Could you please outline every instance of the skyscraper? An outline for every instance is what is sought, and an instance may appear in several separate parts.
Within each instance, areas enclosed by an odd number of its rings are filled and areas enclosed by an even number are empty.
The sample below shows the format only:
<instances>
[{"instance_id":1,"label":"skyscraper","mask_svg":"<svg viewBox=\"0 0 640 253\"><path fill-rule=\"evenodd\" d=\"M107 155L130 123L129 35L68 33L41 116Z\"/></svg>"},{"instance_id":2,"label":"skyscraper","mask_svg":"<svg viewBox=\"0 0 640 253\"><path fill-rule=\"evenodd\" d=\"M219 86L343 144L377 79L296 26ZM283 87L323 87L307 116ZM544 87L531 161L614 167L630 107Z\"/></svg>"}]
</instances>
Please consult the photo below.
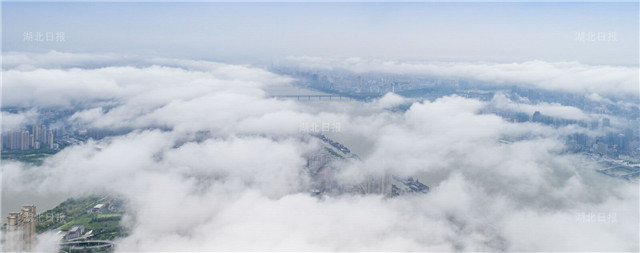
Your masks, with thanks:
<instances>
[{"instance_id":1,"label":"skyscraper","mask_svg":"<svg viewBox=\"0 0 640 253\"><path fill-rule=\"evenodd\" d=\"M38 125L33 125L32 128L32 133L34 137L34 142L36 142L40 141L40 130Z\"/></svg>"},{"instance_id":2,"label":"skyscraper","mask_svg":"<svg viewBox=\"0 0 640 253\"><path fill-rule=\"evenodd\" d=\"M47 129L46 125L42 125L41 128L40 132L41 136L40 139L41 143L46 144L47 144Z\"/></svg>"},{"instance_id":3,"label":"skyscraper","mask_svg":"<svg viewBox=\"0 0 640 253\"><path fill-rule=\"evenodd\" d=\"M53 131L49 130L48 132L48 136L47 141L48 147L49 149L53 149L54 147L53 143L54 145L53 138L54 138Z\"/></svg>"},{"instance_id":4,"label":"skyscraper","mask_svg":"<svg viewBox=\"0 0 640 253\"><path fill-rule=\"evenodd\" d=\"M20 139L20 149L23 150L28 150L30 146L30 135L28 131L25 130L21 132Z\"/></svg>"},{"instance_id":5,"label":"skyscraper","mask_svg":"<svg viewBox=\"0 0 640 253\"><path fill-rule=\"evenodd\" d=\"M21 212L10 212L7 218L7 226L5 238L5 247L4 251L8 252L21 251L30 251L35 243L36 206L32 205L27 205L22 207Z\"/></svg>"},{"instance_id":6,"label":"skyscraper","mask_svg":"<svg viewBox=\"0 0 640 253\"><path fill-rule=\"evenodd\" d=\"M365 194L379 194L389 196L391 192L391 183L390 178L391 178L389 174L385 174L381 176L368 176L365 181L362 185L363 190Z\"/></svg>"},{"instance_id":7,"label":"skyscraper","mask_svg":"<svg viewBox=\"0 0 640 253\"><path fill-rule=\"evenodd\" d=\"M21 132L19 131L14 131L9 134L9 148L13 150L16 150L21 148L21 143L20 145L21 137Z\"/></svg>"}]
</instances>

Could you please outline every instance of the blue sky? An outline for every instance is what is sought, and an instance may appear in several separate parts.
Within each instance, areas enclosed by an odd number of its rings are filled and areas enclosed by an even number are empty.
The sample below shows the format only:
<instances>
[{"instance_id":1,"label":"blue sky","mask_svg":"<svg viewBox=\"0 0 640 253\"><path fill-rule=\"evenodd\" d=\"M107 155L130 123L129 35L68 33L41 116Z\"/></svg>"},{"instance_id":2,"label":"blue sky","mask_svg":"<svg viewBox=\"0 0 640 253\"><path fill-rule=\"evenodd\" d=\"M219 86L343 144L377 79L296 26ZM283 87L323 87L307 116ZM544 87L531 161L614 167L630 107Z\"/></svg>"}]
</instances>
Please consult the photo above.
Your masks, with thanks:
<instances>
[{"instance_id":1,"label":"blue sky","mask_svg":"<svg viewBox=\"0 0 640 253\"><path fill-rule=\"evenodd\" d=\"M638 65L638 3L403 3L125 3L73 3L69 2L47 3L30 3L4 2L2 8L2 51L48 51L116 53L230 61L270 60L288 56L352 57L406 60L485 61L505 62L535 60L556 61L576 61L592 64ZM65 32L65 42L29 42L24 40L24 32ZM597 36L604 33L615 36L615 41L600 41ZM580 39L581 34L586 34L587 40Z\"/></svg>"}]
</instances>

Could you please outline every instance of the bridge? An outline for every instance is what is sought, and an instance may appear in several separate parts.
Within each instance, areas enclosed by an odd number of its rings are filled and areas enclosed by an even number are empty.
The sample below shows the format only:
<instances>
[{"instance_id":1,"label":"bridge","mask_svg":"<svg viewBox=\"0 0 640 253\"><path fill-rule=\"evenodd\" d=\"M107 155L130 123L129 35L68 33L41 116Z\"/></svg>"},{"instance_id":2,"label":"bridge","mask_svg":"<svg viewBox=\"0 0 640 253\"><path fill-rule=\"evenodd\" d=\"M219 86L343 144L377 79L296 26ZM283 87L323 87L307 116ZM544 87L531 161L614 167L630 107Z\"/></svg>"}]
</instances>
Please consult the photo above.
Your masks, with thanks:
<instances>
[{"instance_id":1,"label":"bridge","mask_svg":"<svg viewBox=\"0 0 640 253\"><path fill-rule=\"evenodd\" d=\"M98 249L103 248L105 249L114 247L114 243L112 241L104 240L83 240L79 241L69 241L60 243L60 247L63 248L69 248L70 252L71 250L88 249Z\"/></svg>"},{"instance_id":2,"label":"bridge","mask_svg":"<svg viewBox=\"0 0 640 253\"><path fill-rule=\"evenodd\" d=\"M269 97L274 98L294 98L297 100L348 100L352 100L352 98L346 96L340 95L335 95L325 94L321 95L313 94L306 94L304 95L274 95Z\"/></svg>"}]
</instances>

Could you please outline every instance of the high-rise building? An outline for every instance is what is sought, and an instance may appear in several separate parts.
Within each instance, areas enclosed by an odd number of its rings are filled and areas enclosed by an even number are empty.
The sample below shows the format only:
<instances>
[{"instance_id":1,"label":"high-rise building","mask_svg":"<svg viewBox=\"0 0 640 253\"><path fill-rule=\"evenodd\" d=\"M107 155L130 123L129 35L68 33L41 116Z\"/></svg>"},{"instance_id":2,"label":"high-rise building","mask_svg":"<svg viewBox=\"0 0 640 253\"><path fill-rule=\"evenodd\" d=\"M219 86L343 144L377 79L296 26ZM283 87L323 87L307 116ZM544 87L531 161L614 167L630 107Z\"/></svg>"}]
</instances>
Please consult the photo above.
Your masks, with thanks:
<instances>
[{"instance_id":1,"label":"high-rise building","mask_svg":"<svg viewBox=\"0 0 640 253\"><path fill-rule=\"evenodd\" d=\"M22 232L20 229L19 222L20 212L10 212L7 217L7 223L5 237L4 251L9 252L20 251L22 247Z\"/></svg>"},{"instance_id":2,"label":"high-rise building","mask_svg":"<svg viewBox=\"0 0 640 253\"><path fill-rule=\"evenodd\" d=\"M53 149L53 143L54 145L53 138L54 138L53 131L49 130L48 133L47 143L49 148L49 149Z\"/></svg>"},{"instance_id":3,"label":"high-rise building","mask_svg":"<svg viewBox=\"0 0 640 253\"><path fill-rule=\"evenodd\" d=\"M28 131L25 130L21 132L20 147L21 150L28 150L30 146L30 135Z\"/></svg>"},{"instance_id":4,"label":"high-rise building","mask_svg":"<svg viewBox=\"0 0 640 253\"><path fill-rule=\"evenodd\" d=\"M30 134L30 147L33 148L35 147L35 138L33 134Z\"/></svg>"},{"instance_id":5,"label":"high-rise building","mask_svg":"<svg viewBox=\"0 0 640 253\"><path fill-rule=\"evenodd\" d=\"M34 142L40 141L40 129L38 125L33 125L32 128L32 133L35 139L34 138Z\"/></svg>"},{"instance_id":6,"label":"high-rise building","mask_svg":"<svg viewBox=\"0 0 640 253\"><path fill-rule=\"evenodd\" d=\"M33 205L26 205L28 206L23 206L20 212L10 212L7 218L7 225L5 239L5 252L26 251L30 251L35 243L36 237L35 231L36 219L36 207Z\"/></svg>"},{"instance_id":7,"label":"high-rise building","mask_svg":"<svg viewBox=\"0 0 640 253\"><path fill-rule=\"evenodd\" d=\"M47 126L43 125L34 125L29 128L31 130L29 131L25 129L21 130L11 131L2 135L2 147L7 150L24 150L45 148L50 149L55 149L54 140L56 136L54 129L47 130Z\"/></svg>"},{"instance_id":8,"label":"high-rise building","mask_svg":"<svg viewBox=\"0 0 640 253\"><path fill-rule=\"evenodd\" d=\"M48 137L47 135L48 133L46 125L42 125L41 127L41 131L42 137L41 139L44 144L47 144L47 137Z\"/></svg>"},{"instance_id":9,"label":"high-rise building","mask_svg":"<svg viewBox=\"0 0 640 253\"><path fill-rule=\"evenodd\" d=\"M23 234L24 250L30 250L35 243L35 235L36 229L35 231L36 223L36 209L35 205L23 206L21 212L22 216Z\"/></svg>"},{"instance_id":10,"label":"high-rise building","mask_svg":"<svg viewBox=\"0 0 640 253\"><path fill-rule=\"evenodd\" d=\"M372 176L366 177L365 181L362 185L363 190L365 194L379 194L387 196L391 193L391 182L390 180L391 176L387 174L380 176Z\"/></svg>"},{"instance_id":11,"label":"high-rise building","mask_svg":"<svg viewBox=\"0 0 640 253\"><path fill-rule=\"evenodd\" d=\"M21 142L21 132L19 131L14 131L10 133L9 146L10 149L15 150L20 149L21 147L20 140Z\"/></svg>"}]
</instances>

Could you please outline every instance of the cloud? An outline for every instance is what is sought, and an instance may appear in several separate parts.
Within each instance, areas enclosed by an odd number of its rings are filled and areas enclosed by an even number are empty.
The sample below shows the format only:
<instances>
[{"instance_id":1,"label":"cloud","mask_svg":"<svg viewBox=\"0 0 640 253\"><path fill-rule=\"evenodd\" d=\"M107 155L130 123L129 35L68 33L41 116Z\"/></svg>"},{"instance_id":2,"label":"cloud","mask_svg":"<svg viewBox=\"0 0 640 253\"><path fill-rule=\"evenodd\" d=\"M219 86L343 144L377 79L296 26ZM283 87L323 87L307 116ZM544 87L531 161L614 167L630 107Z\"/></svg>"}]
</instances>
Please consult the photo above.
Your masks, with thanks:
<instances>
[{"instance_id":1,"label":"cloud","mask_svg":"<svg viewBox=\"0 0 640 253\"><path fill-rule=\"evenodd\" d=\"M53 50L46 53L11 52L3 52L3 56L2 69L9 69L32 70L39 68L51 69L68 68L91 68L102 67L119 63L123 63L127 62L129 64L134 63L140 59L137 57L131 57L115 54L76 53L71 53L56 51Z\"/></svg>"},{"instance_id":2,"label":"cloud","mask_svg":"<svg viewBox=\"0 0 640 253\"><path fill-rule=\"evenodd\" d=\"M601 166L578 154L566 154L563 138L569 130L532 123L513 123L493 114L481 113L488 107L497 105L514 110L542 109L558 115L581 115L572 108L553 104L521 105L498 95L492 102L453 96L415 102L405 111L391 111L386 108L411 101L391 93L373 102L329 102L317 104L269 98L266 90L269 85L286 83L291 80L257 68L195 61L167 60L162 64L143 66L110 66L91 69L63 68L19 70L7 70L6 88L22 98L6 99L2 102L23 107L82 106L69 120L86 126L107 128L130 127L131 132L69 147L46 159L41 166L12 161L2 163L2 192L27 191L43 194L56 193L72 196L105 193L123 198L127 204L127 213L122 223L131 233L117 241L117 251L446 251L638 251L638 185L620 181L594 172ZM325 133L353 149L362 158L336 162L338 181L345 184L360 183L365 176L388 173L413 176L431 187L430 194L385 198L375 195L329 195L319 198L308 195L309 177L305 170L306 156L323 150L323 144L300 129L301 123L341 123L340 131ZM578 219L584 213L614 215L617 219L591 222Z\"/></svg>"},{"instance_id":3,"label":"cloud","mask_svg":"<svg viewBox=\"0 0 640 253\"><path fill-rule=\"evenodd\" d=\"M550 103L542 102L535 104L514 102L502 93L497 93L492 99L492 104L495 108L509 111L525 113L531 117L536 111L538 111L545 115L557 118L583 121L584 120L590 120L591 117L578 108L571 106L567 106L556 103Z\"/></svg>"},{"instance_id":4,"label":"cloud","mask_svg":"<svg viewBox=\"0 0 640 253\"><path fill-rule=\"evenodd\" d=\"M155 65L147 67L126 67L119 66L94 69L38 69L25 71L19 70L8 70L4 72L5 92L14 95L4 97L3 104L7 106L72 107L103 101L128 102L135 106L146 107L163 105L174 100L192 98L215 91L226 90L249 93L254 92L253 95L260 95L259 86L270 82L287 81L286 77L279 80L268 80L279 78L267 72L240 67L218 67L223 69L211 69L207 71L194 71L176 67L169 67ZM226 73L219 76L216 71L223 71ZM255 81L261 79L260 83Z\"/></svg>"},{"instance_id":5,"label":"cloud","mask_svg":"<svg viewBox=\"0 0 640 253\"><path fill-rule=\"evenodd\" d=\"M36 243L31 251L34 252L48 252L52 250L50 249L54 249L58 246L59 240L64 236L56 232L50 231L48 231L37 235Z\"/></svg>"},{"instance_id":6,"label":"cloud","mask_svg":"<svg viewBox=\"0 0 640 253\"><path fill-rule=\"evenodd\" d=\"M31 109L31 110L20 112L13 113L4 111L2 111L2 117L0 118L2 123L2 129L5 131L19 130L20 129L28 124L32 124L36 121L38 116L37 111Z\"/></svg>"},{"instance_id":7,"label":"cloud","mask_svg":"<svg viewBox=\"0 0 640 253\"><path fill-rule=\"evenodd\" d=\"M390 108L403 104L407 102L407 99L406 99L399 95L390 92L390 93L385 94L384 96L377 100L378 103L380 108Z\"/></svg>"},{"instance_id":8,"label":"cloud","mask_svg":"<svg viewBox=\"0 0 640 253\"><path fill-rule=\"evenodd\" d=\"M299 66L315 69L339 69L351 71L357 73L384 73L458 79L468 79L485 83L485 85L502 86L510 87L515 85L548 90L574 93L595 94L625 98L637 98L639 94L638 67L598 65L588 65L575 62L557 62L533 61L506 63L458 62L427 62L423 63L376 60L357 58L348 58L344 59L311 57L287 57L288 61Z\"/></svg>"}]
</instances>

